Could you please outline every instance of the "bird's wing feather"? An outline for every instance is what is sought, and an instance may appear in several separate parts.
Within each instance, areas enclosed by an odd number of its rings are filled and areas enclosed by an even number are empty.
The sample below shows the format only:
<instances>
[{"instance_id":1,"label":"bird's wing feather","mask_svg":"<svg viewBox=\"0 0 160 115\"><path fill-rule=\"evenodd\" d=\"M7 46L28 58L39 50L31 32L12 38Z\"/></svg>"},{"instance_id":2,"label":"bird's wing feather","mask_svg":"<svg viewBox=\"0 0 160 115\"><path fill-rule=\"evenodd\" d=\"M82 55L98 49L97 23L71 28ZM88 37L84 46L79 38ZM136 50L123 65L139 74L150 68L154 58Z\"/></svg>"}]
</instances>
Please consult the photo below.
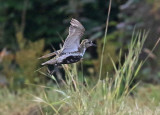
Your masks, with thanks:
<instances>
[{"instance_id":1,"label":"bird's wing feather","mask_svg":"<svg viewBox=\"0 0 160 115\"><path fill-rule=\"evenodd\" d=\"M60 50L57 50L57 51L50 53L38 58L39 59L47 58L58 54L60 53Z\"/></svg>"},{"instance_id":2,"label":"bird's wing feather","mask_svg":"<svg viewBox=\"0 0 160 115\"><path fill-rule=\"evenodd\" d=\"M81 23L77 20L76 19L72 19L70 23L71 23L70 27L69 28L69 34L66 39L63 46L62 51L62 53L73 52L78 51L79 43L80 45L80 40L84 33L85 29Z\"/></svg>"}]
</instances>

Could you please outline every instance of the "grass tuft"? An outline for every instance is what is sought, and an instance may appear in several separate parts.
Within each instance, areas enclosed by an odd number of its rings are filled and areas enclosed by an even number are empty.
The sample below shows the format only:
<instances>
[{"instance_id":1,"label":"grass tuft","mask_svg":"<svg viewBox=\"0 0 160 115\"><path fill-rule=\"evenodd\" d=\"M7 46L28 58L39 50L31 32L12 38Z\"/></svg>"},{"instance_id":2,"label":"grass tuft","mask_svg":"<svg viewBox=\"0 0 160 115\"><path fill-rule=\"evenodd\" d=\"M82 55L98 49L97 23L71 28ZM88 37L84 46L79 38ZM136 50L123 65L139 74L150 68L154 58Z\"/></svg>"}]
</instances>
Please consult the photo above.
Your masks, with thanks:
<instances>
[{"instance_id":1,"label":"grass tuft","mask_svg":"<svg viewBox=\"0 0 160 115\"><path fill-rule=\"evenodd\" d=\"M126 114L134 113L134 110L139 110L139 113L143 114L142 110L139 107L138 103L131 98L130 93L137 87L138 83L136 84L132 84L133 81L137 76L143 64L144 63L139 61L139 56L142 50L143 46L144 43L147 37L148 32L143 32L139 31L139 32L133 34L131 42L129 46L128 47L128 53L126 54L124 63L121 63L121 57L122 53L120 50L119 57L119 64L118 68L110 56L110 58L114 67L115 72L112 76L108 73L105 78L105 79L96 81L98 82L95 86L91 86L85 79L87 85L83 85L85 84L80 80L79 79L78 73L77 66L76 64L70 65L63 65L65 72L66 81L63 81L63 85L58 85L58 87L50 87L49 91L44 89L42 97L34 97L36 102L41 103L45 106L44 110L49 112L48 113L48 114L52 113L53 115L53 112L58 115L60 114L64 114L68 115L73 114L77 115L86 114L101 114L99 115L108 114L120 114L128 113ZM130 99L132 100L134 105L135 105L133 109L129 104L131 104L125 101L129 99ZM49 78L53 78L54 81L56 79L52 76ZM50 109L46 107L47 106L51 107L50 108ZM53 91L52 93L50 92Z\"/></svg>"}]
</instances>

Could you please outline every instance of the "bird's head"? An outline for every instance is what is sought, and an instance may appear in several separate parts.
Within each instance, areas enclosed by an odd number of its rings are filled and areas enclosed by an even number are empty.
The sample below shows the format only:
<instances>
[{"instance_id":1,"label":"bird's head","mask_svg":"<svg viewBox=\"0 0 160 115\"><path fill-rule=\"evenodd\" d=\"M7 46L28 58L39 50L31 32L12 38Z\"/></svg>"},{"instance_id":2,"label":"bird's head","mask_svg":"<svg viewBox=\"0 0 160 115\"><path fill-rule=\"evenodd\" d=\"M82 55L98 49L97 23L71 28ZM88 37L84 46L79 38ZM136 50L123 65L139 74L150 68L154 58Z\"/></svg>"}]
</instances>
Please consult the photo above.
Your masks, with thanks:
<instances>
[{"instance_id":1,"label":"bird's head","mask_svg":"<svg viewBox=\"0 0 160 115\"><path fill-rule=\"evenodd\" d=\"M97 46L91 42L93 41L87 40L89 39L84 39L83 41L82 39L81 45L86 48L87 48L91 46Z\"/></svg>"}]
</instances>

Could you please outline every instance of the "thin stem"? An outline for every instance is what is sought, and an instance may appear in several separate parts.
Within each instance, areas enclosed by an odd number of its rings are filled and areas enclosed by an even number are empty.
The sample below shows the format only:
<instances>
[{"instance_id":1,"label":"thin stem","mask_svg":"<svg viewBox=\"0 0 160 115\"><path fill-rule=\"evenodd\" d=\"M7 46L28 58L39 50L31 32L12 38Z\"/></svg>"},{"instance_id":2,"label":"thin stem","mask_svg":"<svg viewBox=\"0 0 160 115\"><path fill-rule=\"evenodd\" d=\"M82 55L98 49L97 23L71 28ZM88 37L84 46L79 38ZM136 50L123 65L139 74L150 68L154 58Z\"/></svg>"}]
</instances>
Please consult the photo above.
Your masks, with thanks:
<instances>
[{"instance_id":1,"label":"thin stem","mask_svg":"<svg viewBox=\"0 0 160 115\"><path fill-rule=\"evenodd\" d=\"M111 10L112 0L110 0L109 3L108 14L106 22L106 27L104 37L104 42L102 50L101 59L100 65L100 69L98 81L95 86L94 86L90 92L91 95L92 92L96 87L99 83L101 79L102 74L103 62L104 54L105 46L107 39L107 35L109 22L110 12Z\"/></svg>"},{"instance_id":2,"label":"thin stem","mask_svg":"<svg viewBox=\"0 0 160 115\"><path fill-rule=\"evenodd\" d=\"M106 26L104 38L103 44L104 43L103 45L101 57L100 67L99 78L98 83L101 78L103 65L104 52L107 39L107 35L109 22L110 14L111 8L112 0L110 0L109 4L108 13L108 14L106 22Z\"/></svg>"}]
</instances>

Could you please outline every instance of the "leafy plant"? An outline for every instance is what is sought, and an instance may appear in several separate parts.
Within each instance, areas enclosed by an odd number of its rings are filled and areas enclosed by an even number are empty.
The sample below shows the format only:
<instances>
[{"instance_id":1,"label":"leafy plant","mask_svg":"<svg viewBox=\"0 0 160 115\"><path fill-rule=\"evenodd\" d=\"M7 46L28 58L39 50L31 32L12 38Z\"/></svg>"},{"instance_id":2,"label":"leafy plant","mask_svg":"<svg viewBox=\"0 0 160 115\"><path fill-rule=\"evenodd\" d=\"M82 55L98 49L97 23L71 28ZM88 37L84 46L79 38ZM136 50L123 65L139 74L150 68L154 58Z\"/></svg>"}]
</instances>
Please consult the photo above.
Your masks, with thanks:
<instances>
[{"instance_id":1,"label":"leafy plant","mask_svg":"<svg viewBox=\"0 0 160 115\"><path fill-rule=\"evenodd\" d=\"M33 42L26 40L23 36L21 32L17 32L17 34L16 35L19 48L19 50L13 54L8 55L3 62L3 71L6 75L9 81L10 87L14 89L19 87L24 86L24 83L35 83L40 81L39 77L41 76L37 73L34 73L38 68L40 61L36 58L43 54L44 42L44 40L39 40L35 42Z\"/></svg>"}]
</instances>

